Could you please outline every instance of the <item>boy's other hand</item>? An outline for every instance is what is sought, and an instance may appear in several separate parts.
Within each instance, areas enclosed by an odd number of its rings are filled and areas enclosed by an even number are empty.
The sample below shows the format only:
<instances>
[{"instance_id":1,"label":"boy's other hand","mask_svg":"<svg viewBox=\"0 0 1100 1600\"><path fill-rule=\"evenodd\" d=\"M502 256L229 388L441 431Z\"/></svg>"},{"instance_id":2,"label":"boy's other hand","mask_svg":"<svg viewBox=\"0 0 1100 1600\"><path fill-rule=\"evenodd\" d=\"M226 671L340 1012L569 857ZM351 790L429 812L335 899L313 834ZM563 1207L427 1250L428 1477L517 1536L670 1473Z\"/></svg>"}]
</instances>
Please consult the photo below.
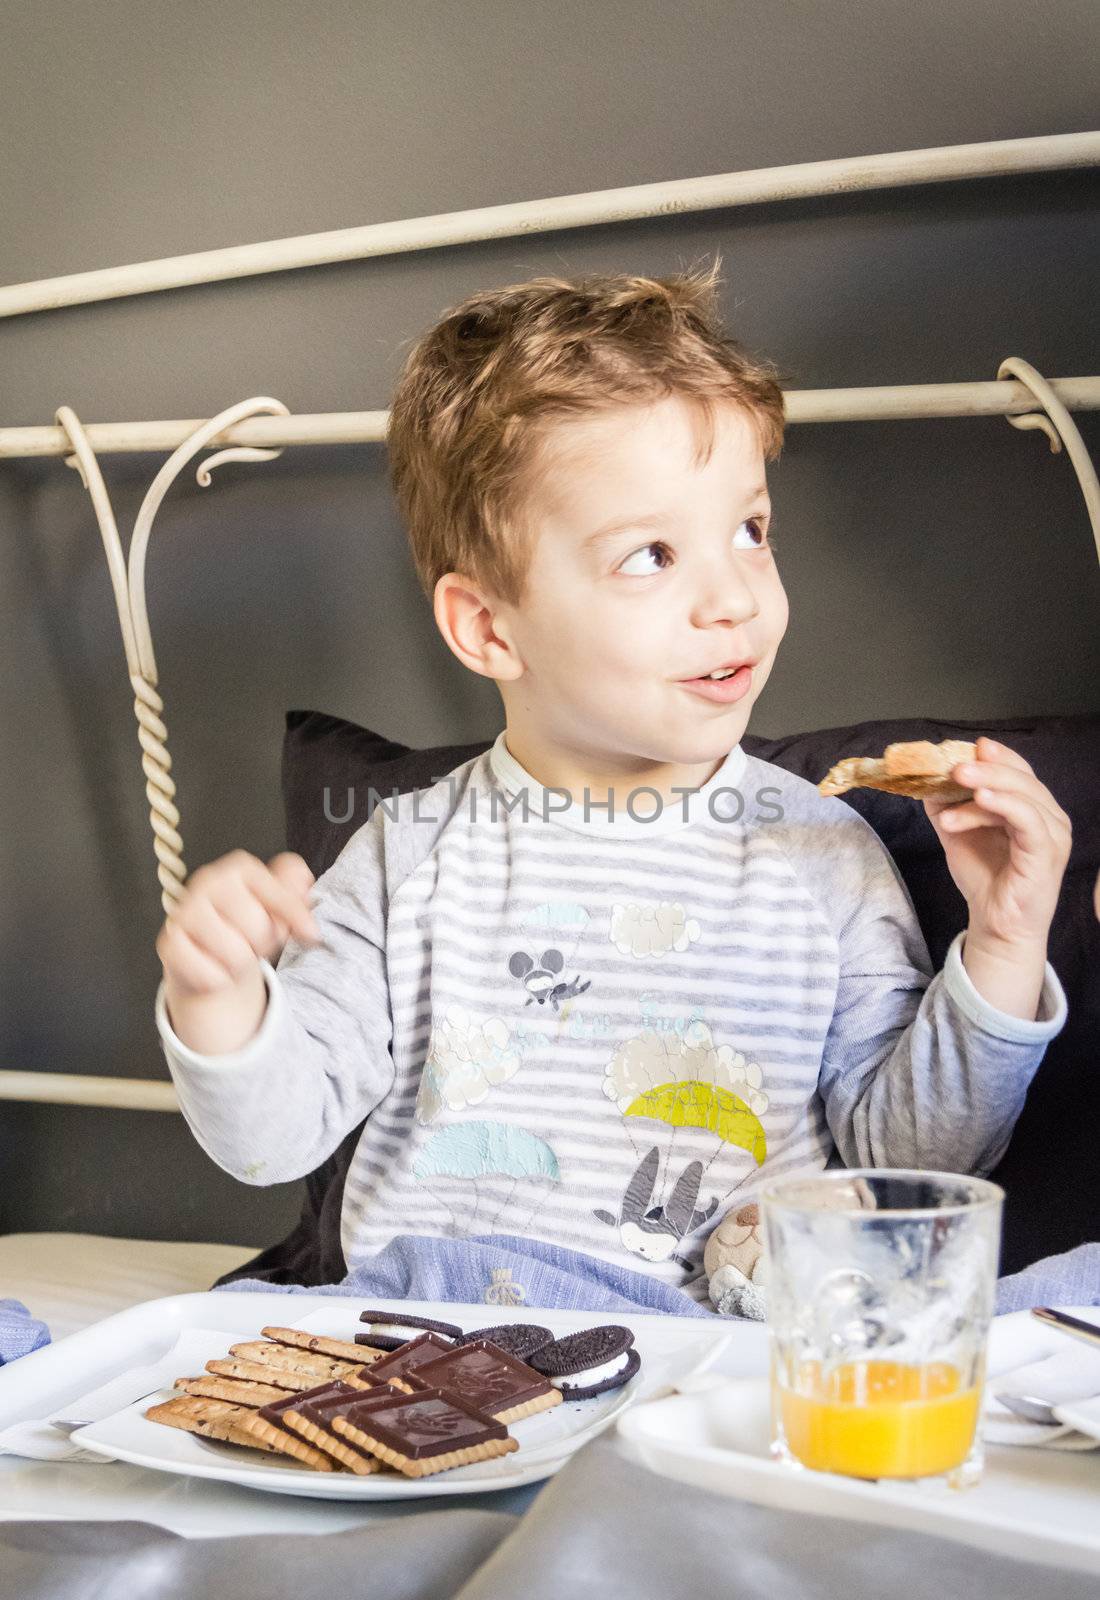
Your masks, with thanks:
<instances>
[{"instance_id":1,"label":"boy's other hand","mask_svg":"<svg viewBox=\"0 0 1100 1600\"><path fill-rule=\"evenodd\" d=\"M972 802L953 803L929 798L922 802L945 851L949 871L971 910L967 940L1003 952L1035 950L1045 946L1072 844L1071 821L1022 756L984 735L976 742L977 761L954 766L951 777L976 791Z\"/></svg>"},{"instance_id":2,"label":"boy's other hand","mask_svg":"<svg viewBox=\"0 0 1100 1600\"><path fill-rule=\"evenodd\" d=\"M307 898L315 878L302 856L288 852L275 856L268 865L244 850L236 850L191 874L179 903L164 922L155 944L169 990L175 996L214 994L252 980L261 957L272 960L292 934L305 943L318 943L321 936Z\"/></svg>"}]
</instances>

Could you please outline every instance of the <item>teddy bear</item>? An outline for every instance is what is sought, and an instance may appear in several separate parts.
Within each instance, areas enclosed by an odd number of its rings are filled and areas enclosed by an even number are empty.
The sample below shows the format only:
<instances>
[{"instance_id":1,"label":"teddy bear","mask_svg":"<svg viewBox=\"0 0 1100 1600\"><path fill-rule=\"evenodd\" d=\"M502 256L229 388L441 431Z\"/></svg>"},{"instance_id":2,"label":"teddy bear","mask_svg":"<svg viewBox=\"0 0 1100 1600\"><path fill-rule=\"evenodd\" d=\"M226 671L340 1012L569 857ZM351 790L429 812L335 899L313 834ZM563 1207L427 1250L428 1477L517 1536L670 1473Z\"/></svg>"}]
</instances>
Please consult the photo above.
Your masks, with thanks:
<instances>
[{"instance_id":1,"label":"teddy bear","mask_svg":"<svg viewBox=\"0 0 1100 1600\"><path fill-rule=\"evenodd\" d=\"M708 1275L710 1297L720 1314L765 1320L763 1287L766 1277L766 1265L758 1204L749 1203L727 1213L708 1238L704 1252L704 1268Z\"/></svg>"},{"instance_id":2,"label":"teddy bear","mask_svg":"<svg viewBox=\"0 0 1100 1600\"><path fill-rule=\"evenodd\" d=\"M766 1321L766 1288L768 1265L758 1204L750 1202L726 1213L708 1238L704 1251L704 1268L708 1276L710 1298L720 1314ZM821 1190L820 1208L826 1210L875 1209L874 1195L861 1178L848 1182L827 1186Z\"/></svg>"}]
</instances>

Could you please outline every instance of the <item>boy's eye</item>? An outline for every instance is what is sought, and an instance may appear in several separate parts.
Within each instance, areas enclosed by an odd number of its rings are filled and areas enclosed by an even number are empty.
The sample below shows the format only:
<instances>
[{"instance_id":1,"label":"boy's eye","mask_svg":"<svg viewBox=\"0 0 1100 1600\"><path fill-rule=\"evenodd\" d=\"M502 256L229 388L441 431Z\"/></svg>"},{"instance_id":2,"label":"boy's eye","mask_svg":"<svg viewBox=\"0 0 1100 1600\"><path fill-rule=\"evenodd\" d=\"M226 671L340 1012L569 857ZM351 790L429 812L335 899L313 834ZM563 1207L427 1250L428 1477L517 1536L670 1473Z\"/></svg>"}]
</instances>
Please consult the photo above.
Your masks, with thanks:
<instances>
[{"instance_id":1,"label":"boy's eye","mask_svg":"<svg viewBox=\"0 0 1100 1600\"><path fill-rule=\"evenodd\" d=\"M747 530L755 541L738 547L756 550L764 549L767 544L767 525L765 517L757 516L748 519L739 526L735 533L735 541L743 530Z\"/></svg>"},{"instance_id":2,"label":"boy's eye","mask_svg":"<svg viewBox=\"0 0 1100 1600\"><path fill-rule=\"evenodd\" d=\"M668 563L670 553L667 545L657 540L633 552L620 564L618 570L627 575L647 575L663 569ZM766 517L756 516L743 521L734 532L735 548L759 551L768 547L768 531ZM659 565L654 565L652 555L656 551L661 557ZM748 542L737 542L744 531Z\"/></svg>"},{"instance_id":3,"label":"boy's eye","mask_svg":"<svg viewBox=\"0 0 1100 1600\"><path fill-rule=\"evenodd\" d=\"M633 552L620 564L619 571L631 575L647 575L662 568L667 562L668 548L663 542L655 541ZM660 566L646 564L651 552L659 552L662 558Z\"/></svg>"}]
</instances>

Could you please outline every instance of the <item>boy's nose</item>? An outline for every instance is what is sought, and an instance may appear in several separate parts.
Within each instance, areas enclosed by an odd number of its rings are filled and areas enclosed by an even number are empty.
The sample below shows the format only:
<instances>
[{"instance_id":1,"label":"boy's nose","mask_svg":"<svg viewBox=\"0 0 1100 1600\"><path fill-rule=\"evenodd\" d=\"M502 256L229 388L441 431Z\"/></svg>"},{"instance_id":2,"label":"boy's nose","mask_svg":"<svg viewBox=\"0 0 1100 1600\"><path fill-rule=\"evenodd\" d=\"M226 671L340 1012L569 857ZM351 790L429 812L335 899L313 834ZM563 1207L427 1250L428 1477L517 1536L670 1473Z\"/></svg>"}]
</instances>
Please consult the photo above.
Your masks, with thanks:
<instances>
[{"instance_id":1,"label":"boy's nose","mask_svg":"<svg viewBox=\"0 0 1100 1600\"><path fill-rule=\"evenodd\" d=\"M726 622L736 625L749 621L758 614L760 607L755 593L736 563L714 567L702 576L697 587L692 612L692 624L701 627Z\"/></svg>"}]
</instances>

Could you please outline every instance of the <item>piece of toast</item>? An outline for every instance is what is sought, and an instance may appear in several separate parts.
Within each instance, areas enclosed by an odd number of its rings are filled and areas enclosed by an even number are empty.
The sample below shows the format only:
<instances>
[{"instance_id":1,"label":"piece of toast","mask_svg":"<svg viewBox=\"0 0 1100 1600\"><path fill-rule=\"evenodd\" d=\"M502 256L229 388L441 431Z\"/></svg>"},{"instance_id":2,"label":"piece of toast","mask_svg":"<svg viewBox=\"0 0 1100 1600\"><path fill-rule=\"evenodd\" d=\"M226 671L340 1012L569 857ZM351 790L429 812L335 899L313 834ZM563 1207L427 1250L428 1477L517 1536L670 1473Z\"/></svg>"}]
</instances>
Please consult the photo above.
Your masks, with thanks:
<instances>
[{"instance_id":1,"label":"piece of toast","mask_svg":"<svg viewBox=\"0 0 1100 1600\"><path fill-rule=\"evenodd\" d=\"M920 799L931 797L952 802L969 800L974 791L951 780L951 772L957 764L976 760L976 743L958 740L945 740L937 744L924 740L889 744L881 758L853 757L844 759L832 767L818 785L819 792L826 796L838 795L856 787L868 787Z\"/></svg>"}]
</instances>

